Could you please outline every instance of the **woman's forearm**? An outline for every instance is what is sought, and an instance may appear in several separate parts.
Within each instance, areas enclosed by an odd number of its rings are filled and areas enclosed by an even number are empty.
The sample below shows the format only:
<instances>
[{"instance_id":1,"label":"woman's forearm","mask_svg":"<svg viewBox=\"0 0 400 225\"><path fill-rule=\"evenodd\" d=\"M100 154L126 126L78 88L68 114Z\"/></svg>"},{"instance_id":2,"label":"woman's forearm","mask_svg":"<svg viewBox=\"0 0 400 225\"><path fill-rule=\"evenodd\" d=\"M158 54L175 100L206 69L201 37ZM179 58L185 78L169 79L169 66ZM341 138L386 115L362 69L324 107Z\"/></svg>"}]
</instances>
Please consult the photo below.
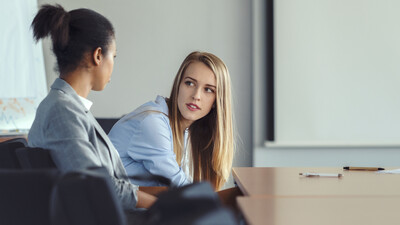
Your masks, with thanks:
<instances>
[{"instance_id":1,"label":"woman's forearm","mask_svg":"<svg viewBox=\"0 0 400 225\"><path fill-rule=\"evenodd\" d=\"M155 196L149 194L139 190L138 189L137 194L138 200L136 206L136 208L148 208L152 206L157 199Z\"/></svg>"}]
</instances>

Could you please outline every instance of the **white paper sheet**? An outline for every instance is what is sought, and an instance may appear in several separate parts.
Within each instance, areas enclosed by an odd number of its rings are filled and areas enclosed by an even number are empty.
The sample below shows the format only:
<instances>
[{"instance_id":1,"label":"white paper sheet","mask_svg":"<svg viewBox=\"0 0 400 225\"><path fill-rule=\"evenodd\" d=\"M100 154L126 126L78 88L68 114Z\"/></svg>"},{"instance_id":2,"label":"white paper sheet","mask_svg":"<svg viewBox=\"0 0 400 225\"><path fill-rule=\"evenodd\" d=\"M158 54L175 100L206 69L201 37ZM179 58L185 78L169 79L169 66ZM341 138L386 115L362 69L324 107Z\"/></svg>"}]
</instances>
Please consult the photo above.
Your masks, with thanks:
<instances>
[{"instance_id":1,"label":"white paper sheet","mask_svg":"<svg viewBox=\"0 0 400 225\"><path fill-rule=\"evenodd\" d=\"M400 169L394 169L392 170L385 170L377 171L377 173L393 174L400 174Z\"/></svg>"}]
</instances>

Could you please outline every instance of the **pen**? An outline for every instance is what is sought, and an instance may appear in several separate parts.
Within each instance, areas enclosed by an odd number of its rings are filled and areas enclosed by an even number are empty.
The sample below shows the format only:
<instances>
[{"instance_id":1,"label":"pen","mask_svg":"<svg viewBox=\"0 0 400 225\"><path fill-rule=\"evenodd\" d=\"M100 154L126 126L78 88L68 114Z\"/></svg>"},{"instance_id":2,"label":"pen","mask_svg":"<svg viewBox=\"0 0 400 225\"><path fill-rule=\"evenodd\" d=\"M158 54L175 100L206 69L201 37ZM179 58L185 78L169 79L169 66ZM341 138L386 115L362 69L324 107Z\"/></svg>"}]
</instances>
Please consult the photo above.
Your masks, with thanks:
<instances>
[{"instance_id":1,"label":"pen","mask_svg":"<svg viewBox=\"0 0 400 225\"><path fill-rule=\"evenodd\" d=\"M385 170L384 168L376 167L343 167L344 170L361 170L372 171Z\"/></svg>"},{"instance_id":2,"label":"pen","mask_svg":"<svg viewBox=\"0 0 400 225\"><path fill-rule=\"evenodd\" d=\"M309 177L342 177L343 175L339 173L300 173L298 174L304 176Z\"/></svg>"}]
</instances>

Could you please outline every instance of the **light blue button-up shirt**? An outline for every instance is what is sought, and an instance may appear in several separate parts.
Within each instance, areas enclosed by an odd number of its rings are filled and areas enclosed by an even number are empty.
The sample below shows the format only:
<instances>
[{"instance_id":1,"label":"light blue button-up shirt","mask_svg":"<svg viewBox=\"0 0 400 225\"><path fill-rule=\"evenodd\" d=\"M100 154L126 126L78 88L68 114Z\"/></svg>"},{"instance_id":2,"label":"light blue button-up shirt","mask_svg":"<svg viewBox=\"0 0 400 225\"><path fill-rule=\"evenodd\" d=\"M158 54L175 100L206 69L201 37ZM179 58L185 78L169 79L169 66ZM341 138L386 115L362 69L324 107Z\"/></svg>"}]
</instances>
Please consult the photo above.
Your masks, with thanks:
<instances>
[{"instance_id":1,"label":"light blue button-up shirt","mask_svg":"<svg viewBox=\"0 0 400 225\"><path fill-rule=\"evenodd\" d=\"M132 112L126 115L115 124L109 133L109 137L118 151L124 166L129 176L153 174L163 176L171 179L172 183L178 186L189 184L192 180L185 173L176 161L176 156L173 150L173 141L172 130L169 123L168 112L168 107L164 98L158 95L156 100L148 102L144 104ZM162 186L158 182L152 181L140 181L131 179L131 183L143 186Z\"/></svg>"}]
</instances>

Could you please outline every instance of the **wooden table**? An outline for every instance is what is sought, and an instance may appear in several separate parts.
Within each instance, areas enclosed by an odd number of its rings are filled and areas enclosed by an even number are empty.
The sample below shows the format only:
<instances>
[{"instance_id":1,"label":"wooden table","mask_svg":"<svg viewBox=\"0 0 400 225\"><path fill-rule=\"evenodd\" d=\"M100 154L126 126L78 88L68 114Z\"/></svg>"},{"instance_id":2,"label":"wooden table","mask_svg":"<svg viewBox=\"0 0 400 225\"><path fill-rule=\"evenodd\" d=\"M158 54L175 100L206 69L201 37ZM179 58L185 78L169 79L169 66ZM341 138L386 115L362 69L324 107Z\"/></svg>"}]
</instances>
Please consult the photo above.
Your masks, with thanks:
<instances>
[{"instance_id":1,"label":"wooden table","mask_svg":"<svg viewBox=\"0 0 400 225\"><path fill-rule=\"evenodd\" d=\"M278 197L287 196L400 196L400 174L379 174L374 171L346 171L340 168L260 168L243 167L239 168L233 168L232 173L235 180L244 195L251 196L273 196ZM344 176L339 178L317 177L306 177L298 175L305 172L332 173L340 173Z\"/></svg>"},{"instance_id":2,"label":"wooden table","mask_svg":"<svg viewBox=\"0 0 400 225\"><path fill-rule=\"evenodd\" d=\"M244 216L248 224L253 225L293 225L297 224L302 225L376 225L380 224L391 225L398 225L400 222L400 216L398 209L400 201L400 197L390 197L385 197L318 197L314 198L310 197L300 198L302 197L290 197L286 198L272 197L237 197L238 205Z\"/></svg>"},{"instance_id":3,"label":"wooden table","mask_svg":"<svg viewBox=\"0 0 400 225\"><path fill-rule=\"evenodd\" d=\"M27 135L20 135L16 136L0 136L0 143L11 139L18 138L23 138L27 139Z\"/></svg>"},{"instance_id":4,"label":"wooden table","mask_svg":"<svg viewBox=\"0 0 400 225\"><path fill-rule=\"evenodd\" d=\"M280 225L303 224L311 225L316 224L325 224L329 225L346 224L356 225L361 224L365 225L374 224L400 224L400 215L397 208L400 203L400 174L379 174L374 171L345 171L340 168L254 168L245 167L241 168L233 168L232 172L234 179L245 197L237 197L237 205L248 223L254 225L268 224ZM317 177L306 177L298 175L305 172L328 173L340 173L344 175L339 178Z\"/></svg>"}]
</instances>

